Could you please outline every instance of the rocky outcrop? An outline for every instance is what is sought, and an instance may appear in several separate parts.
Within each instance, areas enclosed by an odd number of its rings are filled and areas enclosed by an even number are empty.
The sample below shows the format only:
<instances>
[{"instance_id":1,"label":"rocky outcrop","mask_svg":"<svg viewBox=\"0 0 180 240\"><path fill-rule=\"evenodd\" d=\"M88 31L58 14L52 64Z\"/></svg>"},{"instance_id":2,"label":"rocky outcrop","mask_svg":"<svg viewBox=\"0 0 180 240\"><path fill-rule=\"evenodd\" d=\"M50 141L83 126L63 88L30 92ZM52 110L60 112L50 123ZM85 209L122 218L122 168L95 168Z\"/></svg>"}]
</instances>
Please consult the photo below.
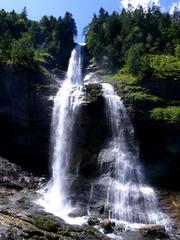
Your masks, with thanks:
<instances>
[{"instance_id":1,"label":"rocky outcrop","mask_svg":"<svg viewBox=\"0 0 180 240\"><path fill-rule=\"evenodd\" d=\"M165 227L161 225L148 225L141 227L139 230L140 232L143 236L152 238L153 237L158 237L156 238L161 239L167 237L167 235Z\"/></svg>"},{"instance_id":2,"label":"rocky outcrop","mask_svg":"<svg viewBox=\"0 0 180 240\"><path fill-rule=\"evenodd\" d=\"M36 177L35 177L30 173L22 170L22 168L11 162L6 159L0 157L0 186L4 188L11 189L21 190L25 188L37 189L38 185L39 185L40 179Z\"/></svg>"},{"instance_id":3,"label":"rocky outcrop","mask_svg":"<svg viewBox=\"0 0 180 240\"><path fill-rule=\"evenodd\" d=\"M23 171L20 167L13 163L12 163L5 159L0 158L0 239L5 240L15 239L19 240L24 239L29 239L33 240L38 239L47 240L53 239L55 240L60 239L65 240L82 239L99 240L104 239L108 240L109 238L105 236L96 229L86 224L82 226L72 226L66 223L61 219L57 217L43 211L40 206L35 203L39 196L36 191L44 179L35 177L27 172Z\"/></svg>"},{"instance_id":4,"label":"rocky outcrop","mask_svg":"<svg viewBox=\"0 0 180 240\"><path fill-rule=\"evenodd\" d=\"M85 204L87 210L87 204L89 200L89 196L92 182L99 176L100 169L98 163L98 157L101 150L106 142L109 132L107 125L105 113L105 104L104 99L102 95L101 88L102 88L100 84L90 84L84 87L84 94L83 101L80 107L79 112L76 119L76 123L74 127L73 140L72 158L70 161L70 172L74 177L72 186L71 191L71 197L76 203L77 199L79 203Z\"/></svg>"},{"instance_id":5,"label":"rocky outcrop","mask_svg":"<svg viewBox=\"0 0 180 240\"><path fill-rule=\"evenodd\" d=\"M106 218L99 219L95 217L87 218L87 223L81 226L73 226L66 223L60 218L48 213L44 212L40 206L36 204L36 200L40 197L36 190L40 184L44 181L44 179L40 179L24 171L20 167L15 164L13 164L7 160L0 158L0 184L1 182L0 191L0 239L4 240L17 239L17 240L26 239L33 240L38 239L46 240L54 239L71 240L75 239L80 240L84 239L95 240L108 240L112 238L108 235L104 235L111 232L116 235L116 239L122 239L132 240L130 239L145 240L149 238L142 236L138 229L132 231L132 229L122 224L113 222ZM164 233L164 226L153 225L150 229L149 225L143 228L143 234L148 231L148 237L150 235L152 240L159 238L159 233ZM173 225L173 228L168 232L169 236L165 236L164 240L169 239L173 240L180 239L179 225ZM173 199L171 193L167 193L162 196L161 202L162 200L168 209L169 206L166 201L174 206L178 207L178 202ZM79 216L74 212L74 217ZM101 233L103 230L105 234Z\"/></svg>"},{"instance_id":6,"label":"rocky outcrop","mask_svg":"<svg viewBox=\"0 0 180 240\"><path fill-rule=\"evenodd\" d=\"M0 156L3 156L9 159L13 162L19 163L22 167L38 174L48 173L48 162L50 131L51 113L53 104L52 97L56 94L58 87L57 74L46 76L39 72L34 72L21 69L16 69L8 67L1 67L0 82ZM63 73L59 74L59 76L63 78Z\"/></svg>"},{"instance_id":7,"label":"rocky outcrop","mask_svg":"<svg viewBox=\"0 0 180 240\"><path fill-rule=\"evenodd\" d=\"M112 233L113 231L112 225L113 225L110 219L104 219L101 221L101 225L104 231L104 233Z\"/></svg>"}]
</instances>

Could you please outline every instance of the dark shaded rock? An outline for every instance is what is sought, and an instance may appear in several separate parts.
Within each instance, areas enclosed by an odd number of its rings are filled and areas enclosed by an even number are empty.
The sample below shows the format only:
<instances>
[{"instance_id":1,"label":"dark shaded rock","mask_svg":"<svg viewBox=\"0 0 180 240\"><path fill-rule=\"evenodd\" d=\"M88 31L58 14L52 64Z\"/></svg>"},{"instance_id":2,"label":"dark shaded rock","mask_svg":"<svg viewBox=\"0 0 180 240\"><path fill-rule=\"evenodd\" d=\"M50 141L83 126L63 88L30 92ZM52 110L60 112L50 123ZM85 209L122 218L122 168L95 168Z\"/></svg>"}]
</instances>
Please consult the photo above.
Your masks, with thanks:
<instances>
[{"instance_id":1,"label":"dark shaded rock","mask_svg":"<svg viewBox=\"0 0 180 240\"><path fill-rule=\"evenodd\" d=\"M38 184L39 186L40 179L27 172L23 171L20 166L15 165L17 164L12 163L6 159L0 157L0 183L1 187L5 187L9 189L13 189L20 190L24 188L38 189L37 188Z\"/></svg>"},{"instance_id":2,"label":"dark shaded rock","mask_svg":"<svg viewBox=\"0 0 180 240\"><path fill-rule=\"evenodd\" d=\"M167 235L165 227L162 225L147 225L145 226L140 228L139 230L141 234L145 237L156 237L161 239L167 237Z\"/></svg>"},{"instance_id":3,"label":"dark shaded rock","mask_svg":"<svg viewBox=\"0 0 180 240\"><path fill-rule=\"evenodd\" d=\"M27 71L23 69L16 69L9 67L1 67L0 82L0 136L1 134L0 143L0 155L8 159L21 165L24 169L29 170L37 174L48 173L49 143L51 114L53 103L52 98L57 92L59 84L54 74L48 77L39 72Z\"/></svg>"}]
</instances>

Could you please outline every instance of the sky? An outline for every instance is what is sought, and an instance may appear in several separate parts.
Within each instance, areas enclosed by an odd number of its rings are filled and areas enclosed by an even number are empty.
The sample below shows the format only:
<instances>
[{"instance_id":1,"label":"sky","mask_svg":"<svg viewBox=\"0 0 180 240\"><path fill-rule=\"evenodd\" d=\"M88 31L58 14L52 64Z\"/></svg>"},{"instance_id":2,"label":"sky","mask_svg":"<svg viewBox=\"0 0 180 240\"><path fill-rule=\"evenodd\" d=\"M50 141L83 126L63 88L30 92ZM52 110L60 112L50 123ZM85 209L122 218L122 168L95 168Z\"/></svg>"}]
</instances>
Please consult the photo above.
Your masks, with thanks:
<instances>
[{"instance_id":1,"label":"sky","mask_svg":"<svg viewBox=\"0 0 180 240\"><path fill-rule=\"evenodd\" d=\"M48 15L48 16L52 15L56 17L63 16L66 11L68 11L72 13L77 25L78 32L78 36L76 40L78 42L83 42L82 34L84 27L88 25L92 18L94 13L98 13L101 6L110 13L113 11L120 12L122 7L126 8L130 2L135 8L140 4L145 8L150 4L154 2L160 6L163 11L171 11L176 6L180 7L180 0L0 0L0 9L5 9L6 11L10 11L14 10L17 12L21 12L25 5L27 7L28 17L33 20L38 20L44 15Z\"/></svg>"}]
</instances>

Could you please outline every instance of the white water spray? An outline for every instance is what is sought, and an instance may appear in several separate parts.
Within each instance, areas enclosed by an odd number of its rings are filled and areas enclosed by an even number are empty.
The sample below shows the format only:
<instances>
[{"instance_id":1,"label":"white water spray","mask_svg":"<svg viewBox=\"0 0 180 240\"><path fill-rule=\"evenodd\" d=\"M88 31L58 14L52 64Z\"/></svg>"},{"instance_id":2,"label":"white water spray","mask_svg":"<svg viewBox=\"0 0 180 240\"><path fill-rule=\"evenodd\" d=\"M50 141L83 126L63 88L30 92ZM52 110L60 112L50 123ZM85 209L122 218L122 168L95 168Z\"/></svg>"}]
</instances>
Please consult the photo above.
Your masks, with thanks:
<instances>
[{"instance_id":1,"label":"white water spray","mask_svg":"<svg viewBox=\"0 0 180 240\"><path fill-rule=\"evenodd\" d=\"M125 107L121 99L114 91L113 87L109 84L102 84L105 101L106 116L108 120L108 124L111 132L111 136L105 148L100 152L99 157L100 175L93 186L91 188L91 194L89 202L93 199L93 195L97 197L99 186L106 191L106 206L109 210L109 218L119 220L130 224L135 223L146 224L150 223L159 224L166 224L167 217L159 211L155 192L148 186L144 184L143 173L138 158L139 160L138 152L133 141L134 137L133 128L127 115Z\"/></svg>"},{"instance_id":2,"label":"white water spray","mask_svg":"<svg viewBox=\"0 0 180 240\"><path fill-rule=\"evenodd\" d=\"M81 103L82 89L82 61L81 46L78 44L72 52L70 60L66 79L60 88L54 100L54 105L52 117L51 136L51 144L52 148L51 150L52 172L52 177L46 188L41 191L43 197L38 200L38 203L44 207L47 211L59 216L63 217L68 215L72 208L70 201L68 198L70 189L69 172L69 165L71 157L72 147L73 141L72 137L74 124L77 116L79 107Z\"/></svg>"}]
</instances>

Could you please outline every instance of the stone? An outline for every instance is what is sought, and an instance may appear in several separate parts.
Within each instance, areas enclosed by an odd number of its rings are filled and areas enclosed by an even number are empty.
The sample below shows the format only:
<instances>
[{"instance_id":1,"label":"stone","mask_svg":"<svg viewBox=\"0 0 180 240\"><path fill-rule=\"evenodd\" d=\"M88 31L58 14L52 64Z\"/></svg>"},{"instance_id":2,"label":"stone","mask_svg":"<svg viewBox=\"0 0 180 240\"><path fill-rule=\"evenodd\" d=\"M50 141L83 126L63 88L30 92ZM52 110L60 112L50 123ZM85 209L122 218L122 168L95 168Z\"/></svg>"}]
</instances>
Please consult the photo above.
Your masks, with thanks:
<instances>
[{"instance_id":1,"label":"stone","mask_svg":"<svg viewBox=\"0 0 180 240\"><path fill-rule=\"evenodd\" d=\"M106 218L107 219L103 219L101 222L101 225L103 229L105 234L112 233L113 232L112 223L110 219Z\"/></svg>"},{"instance_id":2,"label":"stone","mask_svg":"<svg viewBox=\"0 0 180 240\"><path fill-rule=\"evenodd\" d=\"M82 217L86 215L87 215L87 213L86 209L82 208L77 208L73 210L69 213L69 215L67 216L74 218L78 217Z\"/></svg>"},{"instance_id":3,"label":"stone","mask_svg":"<svg viewBox=\"0 0 180 240\"><path fill-rule=\"evenodd\" d=\"M114 229L114 234L119 235L123 232L124 232L126 228L124 224L115 224Z\"/></svg>"},{"instance_id":4,"label":"stone","mask_svg":"<svg viewBox=\"0 0 180 240\"><path fill-rule=\"evenodd\" d=\"M88 224L92 226L97 225L101 224L100 223L100 220L97 218L92 217L88 219Z\"/></svg>"},{"instance_id":5,"label":"stone","mask_svg":"<svg viewBox=\"0 0 180 240\"><path fill-rule=\"evenodd\" d=\"M139 230L141 234L145 237L156 237L161 239L166 237L167 235L165 227L163 225L149 224L151 225L146 225L140 228Z\"/></svg>"}]
</instances>

